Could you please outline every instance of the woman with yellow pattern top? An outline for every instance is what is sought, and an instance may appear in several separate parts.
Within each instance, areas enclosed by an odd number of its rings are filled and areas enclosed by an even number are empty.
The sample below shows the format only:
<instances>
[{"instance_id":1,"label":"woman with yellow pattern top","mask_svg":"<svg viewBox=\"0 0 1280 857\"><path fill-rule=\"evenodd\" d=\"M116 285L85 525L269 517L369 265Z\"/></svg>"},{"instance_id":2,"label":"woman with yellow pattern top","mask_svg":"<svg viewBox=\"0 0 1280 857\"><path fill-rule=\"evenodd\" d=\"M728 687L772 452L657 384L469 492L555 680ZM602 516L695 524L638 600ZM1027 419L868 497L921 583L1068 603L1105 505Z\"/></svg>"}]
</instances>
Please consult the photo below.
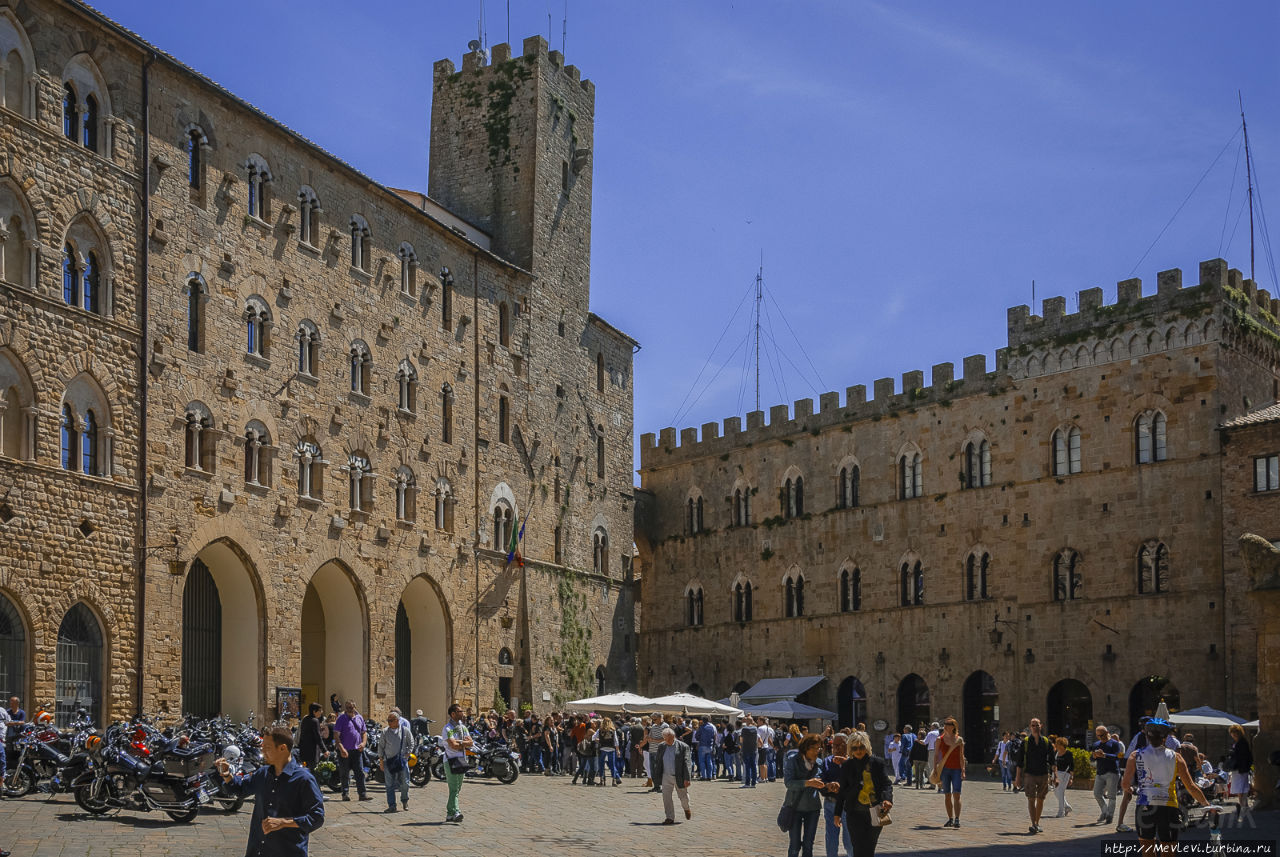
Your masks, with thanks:
<instances>
[{"instance_id":1,"label":"woman with yellow pattern top","mask_svg":"<svg viewBox=\"0 0 1280 857\"><path fill-rule=\"evenodd\" d=\"M871 824L871 807L878 806L886 814L892 807L892 785L886 772L885 760L872 754L870 739L865 732L859 731L849 736L848 743L849 756L841 769L834 813L836 825L848 824L852 846L850 857L873 857L882 827Z\"/></svg>"}]
</instances>

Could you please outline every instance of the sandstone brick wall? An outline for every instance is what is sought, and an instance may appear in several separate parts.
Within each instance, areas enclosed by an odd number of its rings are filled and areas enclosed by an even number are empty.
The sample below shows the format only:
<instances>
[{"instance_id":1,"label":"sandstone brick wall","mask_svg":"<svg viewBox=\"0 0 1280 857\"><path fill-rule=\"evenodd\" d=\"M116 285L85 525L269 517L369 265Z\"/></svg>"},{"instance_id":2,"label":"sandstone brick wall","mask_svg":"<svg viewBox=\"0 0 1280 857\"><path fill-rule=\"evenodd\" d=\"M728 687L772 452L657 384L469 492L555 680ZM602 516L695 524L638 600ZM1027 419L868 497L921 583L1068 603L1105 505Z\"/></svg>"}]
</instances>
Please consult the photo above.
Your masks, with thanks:
<instances>
[{"instance_id":1,"label":"sandstone brick wall","mask_svg":"<svg viewBox=\"0 0 1280 857\"><path fill-rule=\"evenodd\" d=\"M19 516L0 526L0 538L17 540L0 584L33 624L33 662L49 661L58 619L39 613L78 593L109 601L93 608L109 616L115 714L131 709L135 674L138 386L148 383L146 481L148 539L145 659L141 671L143 707L178 712L184 705L184 591L197 559L210 569L222 599L222 702L235 716L272 710L277 686L341 693L379 711L396 700L396 619L402 601L414 627L412 707L427 707L438 720L449 698L487 707L505 677L511 695L540 705L595 690L597 666L607 686L632 686L635 679L631 585L631 340L588 313L589 182L574 219L549 222L542 199L469 241L435 202L385 189L209 82L163 58L150 66L150 158L143 166L138 138L143 54L132 38L74 4L50 2L23 7L39 63L46 64L41 128L6 115L0 133L16 185L25 189L54 250L57 230L81 207L95 213L112 243L115 313L110 323L61 306L57 251L41 262L44 298L5 285L4 343L45 374L34 382L43 406L41 459L36 466L0 459L0 478L23 485L7 499ZM65 364L99 366L117 417L114 486L56 472L57 381ZM59 137L61 66L85 44L112 85L114 166L94 165ZM559 139L538 111L512 103L511 144L540 156ZM522 570L495 547L493 505L504 498L526 522ZM138 379L137 268L142 234L150 251L147 378ZM313 439L323 452L321 497L300 498L298 444ZM358 451L370 460L373 489L363 512L349 506L347 458ZM192 408L211 417L201 436L215 451L198 466L187 466L187 412ZM246 307L257 300L269 313L264 354L246 353ZM266 429L260 485L246 477L246 431L251 422ZM269 168L265 217L249 216L250 159ZM373 357L365 395L350 391L350 347L358 339ZM299 373L297 331L305 321L319 332L318 367ZM396 520L396 473L410 468L416 485L416 514ZM432 195L464 200L482 176L454 173ZM397 371L406 360L416 373L416 406L399 408ZM304 243L302 186L311 187L321 203L309 244ZM65 535L83 505L103 521L89 539ZM365 265L352 265L351 216L368 223ZM439 479L449 484L453 526L437 527L434 498ZM200 291L200 349L188 348L189 292ZM543 48L524 66L550 81L563 74ZM411 291L402 290L402 242L411 243L416 261ZM608 532L607 561L595 571L592 537ZM84 565L85 544L110 544L93 572ZM141 170L151 179L150 220L141 222ZM197 187L188 179L192 133L201 143ZM451 390L452 436L446 440L441 391ZM500 438L498 397L508 400L508 437ZM31 683L37 698L51 695L43 670ZM597 390L597 354L607 360L607 382ZM443 97L453 110L478 113L477 106ZM605 438L603 475L597 473L598 438ZM497 663L503 648L513 652L513 666ZM447 324L441 307L448 288L452 304ZM541 252L518 259L520 242ZM578 122L589 140L590 111ZM26 527L44 535L29 547ZM324 670L344 663L341 680Z\"/></svg>"},{"instance_id":2,"label":"sandstone brick wall","mask_svg":"<svg viewBox=\"0 0 1280 857\"><path fill-rule=\"evenodd\" d=\"M1152 674L1172 680L1184 707L1210 703L1246 714L1255 706L1256 655L1237 635L1247 633L1235 558L1221 546L1228 527L1219 424L1272 397L1276 365L1273 323L1251 311L1273 333L1258 333L1231 312L1240 276L1219 261L1202 265L1200 285L1183 289L1175 272L1163 272L1158 294L1140 299L1140 283L1108 308L1084 293L1079 314L1065 315L1061 299L1046 300L1043 317L1011 309L1009 346L997 353L997 372L987 373L983 358L967 358L962 379L946 363L933 367L931 387L919 371L876 382L873 400L862 387L824 395L816 413L810 400L758 413L701 428L642 437L641 482L654 496L653 523L639 535L645 603L641 661L656 666L641 691L663 694L694 683L715 697L764 677L826 674L809 701L836 709L840 682L854 676L866 686L868 722L882 718L900 728L897 695L901 680L916 673L929 685L932 716L968 717L964 684L979 669L995 679L1000 725L1010 728L1047 713L1049 690L1064 678L1084 683L1092 697L1092 720L1129 727L1131 688ZM1138 552L1144 543L1166 545L1171 560L1168 592L1138 595ZM1135 464L1135 419L1157 411L1167 417L1167 460ZM1079 551L1084 584L1079 598L1054 600L1052 558L1066 547ZM1081 473L1053 476L1052 432L1072 425L1081 431ZM990 442L992 484L963 488L965 443ZM922 452L924 496L900 500L898 460L907 450ZM919 560L925 572L925 605L900 607L901 565ZM968 600L964 564L970 555L991 557L988 598ZM837 473L848 463L861 467L860 506L837 509ZM805 515L788 520L780 514L779 487L798 474L805 480ZM862 609L840 613L839 573L862 570ZM753 621L733 622L733 586L749 579L755 588ZM802 619L784 616L786 578L805 578L806 610ZM752 526L731 526L734 488L753 490ZM690 585L704 590L704 627L688 627L683 594ZM702 495L707 533L689 534L686 500Z\"/></svg>"}]
</instances>

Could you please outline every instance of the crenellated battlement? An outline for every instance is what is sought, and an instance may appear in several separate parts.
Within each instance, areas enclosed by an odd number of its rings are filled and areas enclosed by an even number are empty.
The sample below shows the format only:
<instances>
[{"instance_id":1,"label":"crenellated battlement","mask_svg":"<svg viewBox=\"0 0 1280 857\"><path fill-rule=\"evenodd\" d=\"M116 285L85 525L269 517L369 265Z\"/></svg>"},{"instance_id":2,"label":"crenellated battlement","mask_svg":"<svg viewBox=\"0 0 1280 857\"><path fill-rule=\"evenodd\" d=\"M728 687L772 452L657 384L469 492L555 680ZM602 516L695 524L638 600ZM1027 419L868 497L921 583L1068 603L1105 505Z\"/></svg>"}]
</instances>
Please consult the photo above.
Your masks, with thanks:
<instances>
[{"instance_id":1,"label":"crenellated battlement","mask_svg":"<svg viewBox=\"0 0 1280 857\"><path fill-rule=\"evenodd\" d=\"M752 444L804 432L818 432L824 429L866 419L877 419L911 409L934 405L948 406L952 400L973 395L991 393L1001 388L1000 378L1006 373L1007 353L1003 348L996 353L995 371L988 372L986 355L972 355L963 359L963 377L957 379L953 362L933 365L930 373L931 385L925 386L923 369L903 373L900 387L893 377L874 381L872 398L868 398L866 385L849 386L845 391L843 406L838 391L820 394L816 412L813 398L799 399L791 405L781 404L770 407L767 422L764 410L746 413L746 429L740 416L727 417L722 423L712 422L678 431L672 426L658 432L641 435L641 467L658 466L677 460L720 454Z\"/></svg>"},{"instance_id":2,"label":"crenellated battlement","mask_svg":"<svg viewBox=\"0 0 1280 857\"><path fill-rule=\"evenodd\" d=\"M594 83L588 79L582 79L580 70L575 65L565 65L563 54L559 51L549 50L547 41L542 36L530 36L524 40L522 58L530 64L544 58L552 67L558 69L562 75L589 95L594 96ZM462 73L477 72L489 69L501 70L502 66L512 60L512 50L510 44L502 43L493 46L488 53L478 50L468 52L462 56ZM445 58L436 61L433 66L433 77L436 87L459 71L452 59Z\"/></svg>"},{"instance_id":3,"label":"crenellated battlement","mask_svg":"<svg viewBox=\"0 0 1280 857\"><path fill-rule=\"evenodd\" d=\"M997 350L994 371L988 371L986 355L973 355L963 360L963 377L955 378L953 363L933 365L927 387L923 369L904 372L900 385L893 377L875 380L870 399L865 385L849 386L842 401L836 391L820 394L816 413L812 398L773 406L768 411L747 412L745 429L739 415L698 428L667 428L640 436L641 467L658 466L703 456L720 455L755 443L881 417L929 405L948 405L953 399L1002 390L1012 381L1217 340L1226 324L1259 332L1280 351L1280 302L1220 258L1200 263L1198 285L1184 287L1180 268L1158 272L1156 294L1143 297L1141 279L1126 279L1117 284L1117 302L1105 305L1101 287L1079 292L1077 312L1066 313L1067 298L1058 296L1043 299L1041 315L1033 315L1026 304L1008 309L1008 346Z\"/></svg>"}]
</instances>

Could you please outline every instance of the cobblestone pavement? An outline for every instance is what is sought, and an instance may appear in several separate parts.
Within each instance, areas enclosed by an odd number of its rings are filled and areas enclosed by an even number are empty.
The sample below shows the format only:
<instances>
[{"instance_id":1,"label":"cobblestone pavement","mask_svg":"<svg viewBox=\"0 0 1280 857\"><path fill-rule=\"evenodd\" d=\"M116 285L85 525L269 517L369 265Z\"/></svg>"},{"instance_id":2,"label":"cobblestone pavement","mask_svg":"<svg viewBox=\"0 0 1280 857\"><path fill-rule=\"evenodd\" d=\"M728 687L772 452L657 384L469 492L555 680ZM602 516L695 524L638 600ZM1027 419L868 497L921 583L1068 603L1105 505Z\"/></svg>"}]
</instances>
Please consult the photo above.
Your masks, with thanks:
<instances>
[{"instance_id":1,"label":"cobblestone pavement","mask_svg":"<svg viewBox=\"0 0 1280 857\"><path fill-rule=\"evenodd\" d=\"M724 782L691 785L693 819L673 827L662 827L661 797L643 792L639 780L625 780L623 787L571 787L569 779L522 776L514 785L468 781L462 792L463 824L444 824L445 784L435 781L412 791L408 813L382 814L386 802L380 790L369 803L329 801L327 823L312 839L311 854L408 855L613 855L704 855L708 857L775 857L786 853L786 840L773 823L784 791L780 781L746 791ZM1112 830L1092 826L1098 810L1088 791L1068 792L1075 811L1065 819L1044 819L1045 834L1030 837L1023 796L1002 792L997 782L970 780L964 790L963 828L946 830L942 799L932 791L897 790L893 824L880 839L880 854L931 853L970 857L1021 854L1050 857L1101 854L1100 842L1120 839ZM251 807L231 816L207 809L192 825L173 824L159 814L126 813L97 819L84 814L69 796L0 801L0 845L18 857L243 855ZM1259 838L1274 840L1280 832L1280 813L1258 813L1255 829L1227 830L1224 839ZM820 821L814 854L825 855ZM1207 838L1197 830L1188 839Z\"/></svg>"}]
</instances>

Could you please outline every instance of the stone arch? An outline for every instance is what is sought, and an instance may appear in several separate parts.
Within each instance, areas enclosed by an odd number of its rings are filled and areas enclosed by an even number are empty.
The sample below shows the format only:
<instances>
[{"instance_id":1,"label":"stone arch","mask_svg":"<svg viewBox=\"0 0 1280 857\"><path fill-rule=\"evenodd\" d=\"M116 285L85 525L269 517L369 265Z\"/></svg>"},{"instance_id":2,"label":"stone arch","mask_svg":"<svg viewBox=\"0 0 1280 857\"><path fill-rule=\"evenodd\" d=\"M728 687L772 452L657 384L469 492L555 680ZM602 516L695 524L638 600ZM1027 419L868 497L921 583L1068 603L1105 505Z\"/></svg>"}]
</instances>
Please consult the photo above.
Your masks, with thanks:
<instances>
[{"instance_id":1,"label":"stone arch","mask_svg":"<svg viewBox=\"0 0 1280 857\"><path fill-rule=\"evenodd\" d=\"M25 29L10 9L0 9L0 61L5 61L11 54L16 52L22 64L22 74L11 80L13 69L7 69L3 95L6 108L18 112L26 118L34 121L36 117L37 76L38 72L35 55ZM15 96L20 98L21 104L12 103Z\"/></svg>"},{"instance_id":2,"label":"stone arch","mask_svg":"<svg viewBox=\"0 0 1280 857\"><path fill-rule=\"evenodd\" d=\"M312 565L300 578L304 593L298 612L301 645L300 682L307 702L326 699L331 692L354 699L362 711L369 711L370 639L371 618L368 594L371 590L368 572L361 574L353 563L340 556L332 556Z\"/></svg>"},{"instance_id":3,"label":"stone arch","mask_svg":"<svg viewBox=\"0 0 1280 857\"><path fill-rule=\"evenodd\" d=\"M1166 331L1164 337L1164 347L1167 349L1172 349L1176 347L1180 347L1182 344L1180 331L1174 326L1170 326Z\"/></svg>"},{"instance_id":4,"label":"stone arch","mask_svg":"<svg viewBox=\"0 0 1280 857\"><path fill-rule=\"evenodd\" d=\"M1183 333L1183 340L1186 346L1191 346L1201 344L1201 329L1197 322L1192 321L1188 323Z\"/></svg>"},{"instance_id":5,"label":"stone arch","mask_svg":"<svg viewBox=\"0 0 1280 857\"><path fill-rule=\"evenodd\" d=\"M199 677L216 682L216 710L238 720L247 717L249 711L264 712L267 706L264 667L267 661L267 618L266 595L259 569L241 543L223 534L210 541L193 554L180 581L174 581L172 615L182 616L183 659L182 664L183 712L208 716L205 712L192 710L190 701L196 694L186 685ZM192 634L196 621L188 615L189 609L206 610L207 604L188 604L188 589L194 581L192 576L197 567L211 577L216 589L216 652L200 644L204 638Z\"/></svg>"},{"instance_id":6,"label":"stone arch","mask_svg":"<svg viewBox=\"0 0 1280 857\"><path fill-rule=\"evenodd\" d=\"M1043 374L1047 375L1055 373L1061 368L1056 355L1049 353L1043 356Z\"/></svg>"},{"instance_id":7,"label":"stone arch","mask_svg":"<svg viewBox=\"0 0 1280 857\"><path fill-rule=\"evenodd\" d=\"M1073 368L1077 368L1075 363L1073 354L1068 350L1064 348L1058 356L1058 363L1060 370L1065 371Z\"/></svg>"},{"instance_id":8,"label":"stone arch","mask_svg":"<svg viewBox=\"0 0 1280 857\"><path fill-rule=\"evenodd\" d=\"M36 595L27 584L26 580L6 568L0 568L0 594L5 594L15 606L24 624L24 629L28 635L30 651L28 655L28 676L32 675L34 651L47 651L48 641L46 615L37 609L38 600Z\"/></svg>"},{"instance_id":9,"label":"stone arch","mask_svg":"<svg viewBox=\"0 0 1280 857\"><path fill-rule=\"evenodd\" d=\"M68 611L78 602L84 602L95 615L102 625L106 640L104 644L108 650L108 662L110 661L109 654L110 644L118 635L118 621L109 600L92 579L79 579L73 588L59 594L47 605L44 615L48 627L57 628Z\"/></svg>"},{"instance_id":10,"label":"stone arch","mask_svg":"<svg viewBox=\"0 0 1280 857\"><path fill-rule=\"evenodd\" d=\"M1214 318L1210 318L1204 322L1202 337L1204 342L1211 342L1217 340L1218 336L1218 323Z\"/></svg>"},{"instance_id":11,"label":"stone arch","mask_svg":"<svg viewBox=\"0 0 1280 857\"><path fill-rule=\"evenodd\" d=\"M1032 354L1027 358L1026 373L1027 377L1034 377L1040 375L1042 371L1042 362L1038 354Z\"/></svg>"},{"instance_id":12,"label":"stone arch","mask_svg":"<svg viewBox=\"0 0 1280 857\"><path fill-rule=\"evenodd\" d=\"M1105 341L1100 341L1095 344L1092 360L1095 365L1109 362L1112 358L1110 346Z\"/></svg>"},{"instance_id":13,"label":"stone arch","mask_svg":"<svg viewBox=\"0 0 1280 857\"><path fill-rule=\"evenodd\" d=\"M1111 350L1111 360L1120 360L1129 356L1129 351L1126 342L1118 336L1112 341Z\"/></svg>"},{"instance_id":14,"label":"stone arch","mask_svg":"<svg viewBox=\"0 0 1280 857\"><path fill-rule=\"evenodd\" d=\"M194 276L199 278L204 284L214 276L214 263L206 260L203 256L193 253L189 253L182 256L177 265L175 270L184 270L188 272L187 276L183 279L183 284Z\"/></svg>"},{"instance_id":15,"label":"stone arch","mask_svg":"<svg viewBox=\"0 0 1280 857\"><path fill-rule=\"evenodd\" d=\"M498 483L491 492L487 508L488 513L491 514L494 507L502 500L506 500L510 505L514 513L520 515L520 508L517 502L513 491L507 483L504 481Z\"/></svg>"},{"instance_id":16,"label":"stone arch","mask_svg":"<svg viewBox=\"0 0 1280 857\"><path fill-rule=\"evenodd\" d=\"M1092 354L1086 345L1080 345L1075 354L1074 365L1078 368L1088 366L1091 362Z\"/></svg>"},{"instance_id":17,"label":"stone arch","mask_svg":"<svg viewBox=\"0 0 1280 857\"><path fill-rule=\"evenodd\" d=\"M113 115L109 89L106 80L94 59L88 52L82 51L73 56L64 67L60 79L64 83L72 83L79 98L83 101L86 95L92 93L99 99L100 116L104 119Z\"/></svg>"},{"instance_id":18,"label":"stone arch","mask_svg":"<svg viewBox=\"0 0 1280 857\"><path fill-rule=\"evenodd\" d=\"M406 714L420 708L429 717L443 723L451 697L453 665L453 625L447 600L438 582L426 572L412 576L401 591L397 605L394 637L396 700Z\"/></svg>"},{"instance_id":19,"label":"stone arch","mask_svg":"<svg viewBox=\"0 0 1280 857\"><path fill-rule=\"evenodd\" d=\"M1135 332L1128 339L1127 349L1129 356L1139 356L1146 353L1144 348L1145 344L1143 339L1139 334Z\"/></svg>"},{"instance_id":20,"label":"stone arch","mask_svg":"<svg viewBox=\"0 0 1280 857\"><path fill-rule=\"evenodd\" d=\"M0 226L8 235L0 244L4 256L3 277L6 281L33 289L38 279L38 251L40 227L27 195L22 188L11 176L0 177Z\"/></svg>"}]
</instances>

